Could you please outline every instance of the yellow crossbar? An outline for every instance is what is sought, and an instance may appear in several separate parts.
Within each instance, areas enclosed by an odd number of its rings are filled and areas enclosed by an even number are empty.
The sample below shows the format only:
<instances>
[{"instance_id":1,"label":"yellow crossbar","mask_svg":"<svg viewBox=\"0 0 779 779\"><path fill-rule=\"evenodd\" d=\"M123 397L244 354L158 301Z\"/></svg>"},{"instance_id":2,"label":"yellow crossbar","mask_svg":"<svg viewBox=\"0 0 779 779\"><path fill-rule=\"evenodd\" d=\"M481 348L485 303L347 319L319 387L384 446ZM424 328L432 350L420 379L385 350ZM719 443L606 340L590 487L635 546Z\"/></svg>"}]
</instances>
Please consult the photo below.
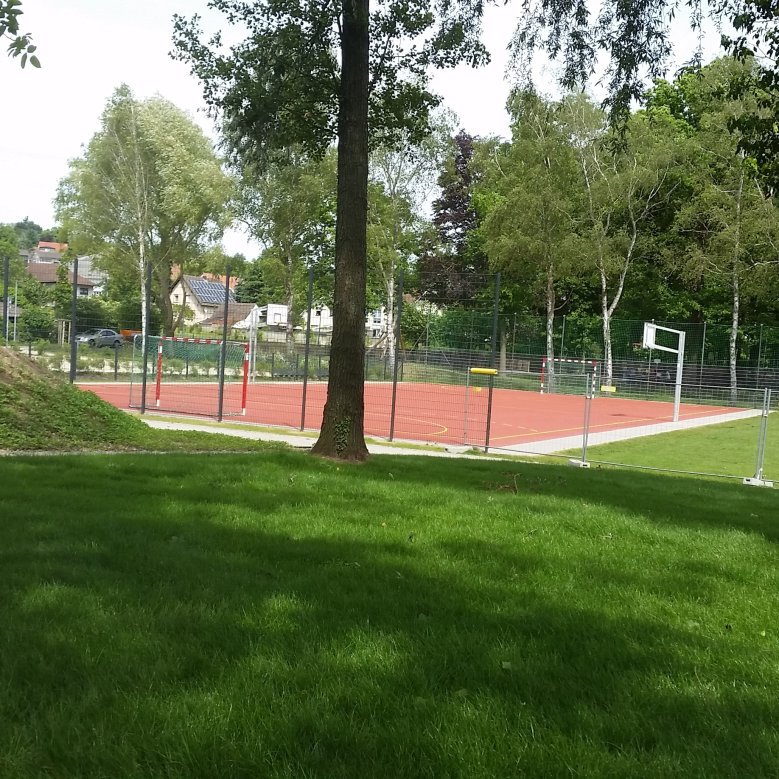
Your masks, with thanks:
<instances>
[{"instance_id":1,"label":"yellow crossbar","mask_svg":"<svg viewBox=\"0 0 779 779\"><path fill-rule=\"evenodd\" d=\"M470 374L491 375L497 375L498 371L496 370L498 369L488 368L470 367Z\"/></svg>"}]
</instances>

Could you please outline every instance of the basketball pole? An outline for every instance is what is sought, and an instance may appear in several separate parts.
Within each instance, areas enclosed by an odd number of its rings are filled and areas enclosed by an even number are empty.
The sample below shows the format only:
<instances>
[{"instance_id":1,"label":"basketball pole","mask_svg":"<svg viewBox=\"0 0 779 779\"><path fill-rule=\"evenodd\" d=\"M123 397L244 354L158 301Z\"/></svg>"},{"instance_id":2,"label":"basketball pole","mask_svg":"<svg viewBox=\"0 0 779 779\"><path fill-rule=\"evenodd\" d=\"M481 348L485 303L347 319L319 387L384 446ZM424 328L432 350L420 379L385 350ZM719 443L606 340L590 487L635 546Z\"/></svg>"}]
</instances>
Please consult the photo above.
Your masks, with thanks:
<instances>
[{"instance_id":1,"label":"basketball pole","mask_svg":"<svg viewBox=\"0 0 779 779\"><path fill-rule=\"evenodd\" d=\"M489 376L488 404L487 413L484 450L486 454L489 449L491 422L493 400L494 380L494 376L497 371L496 367L497 357L497 341L499 317L500 294L501 282L501 274L497 272L495 280L495 293L493 317L492 337L491 348L491 366L494 370Z\"/></svg>"},{"instance_id":2,"label":"basketball pole","mask_svg":"<svg viewBox=\"0 0 779 779\"><path fill-rule=\"evenodd\" d=\"M684 331L679 331L677 364L675 393L674 402L674 414L673 421L678 423L680 414L680 408L682 385L683 367L685 343L685 339L686 335Z\"/></svg>"},{"instance_id":3,"label":"basketball pole","mask_svg":"<svg viewBox=\"0 0 779 779\"><path fill-rule=\"evenodd\" d=\"M675 387L673 419L675 423L679 421L682 384L684 355L686 335L684 331L678 330L655 324L654 322L645 322L642 343L644 349L654 349L670 353L675 353L677 357L677 363ZM675 334L678 340L676 349L656 343L656 334L657 330Z\"/></svg>"}]
</instances>

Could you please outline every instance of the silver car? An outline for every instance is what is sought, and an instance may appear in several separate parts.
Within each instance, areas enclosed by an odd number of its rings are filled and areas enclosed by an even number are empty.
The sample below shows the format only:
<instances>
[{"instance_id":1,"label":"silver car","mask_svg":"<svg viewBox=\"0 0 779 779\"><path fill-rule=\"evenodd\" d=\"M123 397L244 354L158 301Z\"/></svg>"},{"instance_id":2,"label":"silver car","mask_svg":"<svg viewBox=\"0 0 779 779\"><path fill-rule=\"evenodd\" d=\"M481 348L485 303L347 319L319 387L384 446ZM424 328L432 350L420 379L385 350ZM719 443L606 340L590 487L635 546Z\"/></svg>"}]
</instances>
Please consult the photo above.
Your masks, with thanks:
<instances>
[{"instance_id":1,"label":"silver car","mask_svg":"<svg viewBox=\"0 0 779 779\"><path fill-rule=\"evenodd\" d=\"M117 348L122 344L123 340L121 335L115 331L110 329L95 329L77 335L76 340L78 344L86 344L92 347L101 347L105 346Z\"/></svg>"}]
</instances>

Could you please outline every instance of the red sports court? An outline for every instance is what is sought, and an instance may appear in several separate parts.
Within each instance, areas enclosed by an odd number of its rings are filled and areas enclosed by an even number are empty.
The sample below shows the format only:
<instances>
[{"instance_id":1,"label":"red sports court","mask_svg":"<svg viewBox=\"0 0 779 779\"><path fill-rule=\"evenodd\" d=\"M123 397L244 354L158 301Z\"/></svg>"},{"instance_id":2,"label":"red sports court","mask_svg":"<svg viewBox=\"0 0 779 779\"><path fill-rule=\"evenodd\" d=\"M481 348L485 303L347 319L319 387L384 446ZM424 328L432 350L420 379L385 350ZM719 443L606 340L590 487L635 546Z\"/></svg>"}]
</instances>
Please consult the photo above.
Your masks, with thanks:
<instances>
[{"instance_id":1,"label":"red sports court","mask_svg":"<svg viewBox=\"0 0 779 779\"><path fill-rule=\"evenodd\" d=\"M484 445L489 393L487 387L459 386L428 383L405 382L397 385L394 438L401 440L453 444ZM583 428L584 397L509 389L494 389L490 429L490 447L517 447L523 444L577 435ZM303 382L272 381L249 384L246 390L245 413L242 413L242 385L225 384L224 413L238 421L300 429L302 419ZM640 400L610 396L595 398L592 404L589 429L591 433L601 433L673 421L673 402ZM215 382L162 383L158 404L154 382L147 387L147 410L160 412L212 417L216 415L219 388ZM365 433L370 436L388 437L390 433L393 385L389 382L367 382L365 386ZM307 430L319 430L327 388L326 381L310 381L307 386L304 424ZM131 385L110 383L82 385L119 408L131 408ZM720 416L734 411L727 407L684 403L681 407L680 421ZM140 406L140 387L133 387L132 407Z\"/></svg>"}]
</instances>

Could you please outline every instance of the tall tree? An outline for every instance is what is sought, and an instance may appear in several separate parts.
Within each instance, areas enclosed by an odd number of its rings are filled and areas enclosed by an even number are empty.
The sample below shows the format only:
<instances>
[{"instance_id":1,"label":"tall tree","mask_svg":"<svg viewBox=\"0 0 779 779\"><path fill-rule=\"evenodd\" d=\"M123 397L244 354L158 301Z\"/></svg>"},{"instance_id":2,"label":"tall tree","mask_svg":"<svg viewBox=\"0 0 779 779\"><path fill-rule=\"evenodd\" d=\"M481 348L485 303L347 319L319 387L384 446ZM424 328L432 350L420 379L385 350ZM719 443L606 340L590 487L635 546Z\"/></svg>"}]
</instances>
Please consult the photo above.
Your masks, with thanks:
<instances>
[{"instance_id":1,"label":"tall tree","mask_svg":"<svg viewBox=\"0 0 779 779\"><path fill-rule=\"evenodd\" d=\"M372 152L370 162L371 187L369 201L368 252L369 274L378 278L383 290L383 303L386 308L386 331L383 338L384 352L388 357L390 369L394 366L396 347L395 339L397 306L396 286L399 270L408 270L413 259L420 257L420 238L428 223L422 217L437 177L449 151L452 117L446 112L435 117L432 134L417 144L409 142L395 147L379 147Z\"/></svg>"},{"instance_id":2,"label":"tall tree","mask_svg":"<svg viewBox=\"0 0 779 779\"><path fill-rule=\"evenodd\" d=\"M487 257L472 240L479 223L479 217L472 201L475 187L479 179L479 172L474 169L475 138L462 130L453 138L453 154L439 177L440 196L433 202L433 222L437 238L423 253L419 260L420 291L425 298L439 304L464 303L475 298L483 286L483 275L487 270Z\"/></svg>"},{"instance_id":3,"label":"tall tree","mask_svg":"<svg viewBox=\"0 0 779 779\"><path fill-rule=\"evenodd\" d=\"M43 227L25 217L24 219L14 224L13 227L17 237L20 249L30 249L36 246L39 241L43 233Z\"/></svg>"},{"instance_id":4,"label":"tall tree","mask_svg":"<svg viewBox=\"0 0 779 779\"><path fill-rule=\"evenodd\" d=\"M673 191L671 169L679 161L672 123L664 123L660 116L651 117L642 112L632 115L628 123L624 144L615 144L612 134L607 132L605 117L583 94L568 97L562 104L563 120L576 158L584 194L582 211L577 231L584 241L583 252L597 273L604 352L604 384L611 385L613 377L611 321L622 299L629 273L639 250L639 237L652 228L651 216Z\"/></svg>"},{"instance_id":5,"label":"tall tree","mask_svg":"<svg viewBox=\"0 0 779 779\"><path fill-rule=\"evenodd\" d=\"M540 294L545 315L547 368L550 383L554 381L554 318L557 308L557 283L573 271L582 251L575 229L582 206L582 190L573 149L568 138L560 104L549 102L531 92L520 92L512 97L513 124L511 144L502 148L484 185L487 194L481 198L487 212L482 231L491 267L504 272L507 278Z\"/></svg>"},{"instance_id":6,"label":"tall tree","mask_svg":"<svg viewBox=\"0 0 779 779\"><path fill-rule=\"evenodd\" d=\"M266 286L280 291L281 299L288 306L287 341L292 345L296 318L302 309L305 272L308 268L331 262L336 180L335 155L329 152L320 160L313 160L289 149L286 154L256 173L249 166L243 170L236 207L238 215L253 236L266 247L258 263Z\"/></svg>"},{"instance_id":7,"label":"tall tree","mask_svg":"<svg viewBox=\"0 0 779 779\"><path fill-rule=\"evenodd\" d=\"M699 73L684 73L671 85L664 85L649 96L650 108L664 107L688 128L688 151L685 172L690 192L675 216L674 228L683 239L676 265L689 284L722 287L728 291L730 316L729 355L730 385L733 400L737 395L738 336L745 293L756 270L778 265L777 212L773 198L756 162L740 150L740 137L730 120L754 109L742 98L733 100L728 84L747 73L752 66L727 58L713 62Z\"/></svg>"},{"instance_id":8,"label":"tall tree","mask_svg":"<svg viewBox=\"0 0 779 779\"><path fill-rule=\"evenodd\" d=\"M61 181L57 198L57 214L67 232L71 245L80 252L98 255L99 264L112 275L130 275L141 290L141 303L145 301L144 281L147 263L151 264L155 278L153 289L162 317L164 335L173 335L177 324L169 294L179 278L194 263L205 260L216 245L230 219L227 207L234 190L207 138L185 113L160 97L138 102L125 85L115 91L102 114L101 128L89 142L82 157L71 161L69 175Z\"/></svg>"},{"instance_id":9,"label":"tall tree","mask_svg":"<svg viewBox=\"0 0 779 779\"><path fill-rule=\"evenodd\" d=\"M463 60L476 65L486 60L486 52L477 39L483 3L479 0L433 1L382 0L371 14L368 0L343 0L333 3L308 3L297 0L210 0L209 6L224 12L230 22L243 25L249 36L228 53L220 53L221 36L202 44L198 21L176 18L174 42L179 56L191 63L194 73L204 82L206 99L213 108L222 112L227 139L242 164L250 160L261 167L277 149L299 145L315 156L338 138L334 313L328 391L320 437L313 450L319 455L360 460L367 456L363 430L364 404L364 328L367 250L369 123L374 142L393 143L406 131L417 141L428 132L428 112L437 102L426 87L428 66L452 66Z\"/></svg>"}]
</instances>

